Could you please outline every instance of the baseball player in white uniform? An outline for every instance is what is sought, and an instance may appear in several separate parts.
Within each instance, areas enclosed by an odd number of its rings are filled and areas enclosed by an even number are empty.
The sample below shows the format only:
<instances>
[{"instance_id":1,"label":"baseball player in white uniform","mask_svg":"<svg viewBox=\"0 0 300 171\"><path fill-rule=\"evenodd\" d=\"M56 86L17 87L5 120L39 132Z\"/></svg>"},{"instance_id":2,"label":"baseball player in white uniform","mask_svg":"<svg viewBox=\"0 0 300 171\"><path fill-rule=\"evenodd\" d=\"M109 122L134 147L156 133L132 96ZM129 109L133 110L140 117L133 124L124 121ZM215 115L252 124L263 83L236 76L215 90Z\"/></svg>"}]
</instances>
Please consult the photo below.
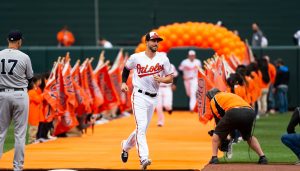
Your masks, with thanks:
<instances>
[{"instance_id":1,"label":"baseball player in white uniform","mask_svg":"<svg viewBox=\"0 0 300 171\"><path fill-rule=\"evenodd\" d=\"M142 52L131 55L127 61L123 70L122 77L122 81L121 90L124 92L128 91L128 87L126 84L127 79L131 70L134 70L132 83L134 88L132 95L132 108L136 123L136 128L130 135L127 139L122 141L122 151L121 158L124 163L128 161L128 151L136 145L138 153L140 159L141 169L145 170L147 166L151 164L151 160L149 158L149 152L146 137L146 131L151 119L158 100L157 95L160 83L172 83L173 79L173 74L171 69L171 65L167 56L163 53L157 52L159 42L163 40L156 32L151 32L146 34L146 50Z\"/></svg>"},{"instance_id":2,"label":"baseball player in white uniform","mask_svg":"<svg viewBox=\"0 0 300 171\"><path fill-rule=\"evenodd\" d=\"M27 92L27 87L29 83L33 76L33 72L31 62L29 56L22 52L18 50L22 44L22 33L16 30L10 32L8 36L8 48L1 51L0 52L0 112L0 159L2 155L4 143L8 128L13 119L14 127L15 143L14 147L15 147L13 164L14 170L23 170L24 160L24 151L26 136L28 116L28 112L29 100Z\"/></svg>"},{"instance_id":3,"label":"baseball player in white uniform","mask_svg":"<svg viewBox=\"0 0 300 171\"><path fill-rule=\"evenodd\" d=\"M173 103L173 92L176 88L176 78L178 75L178 73L174 65L172 63L171 65L171 69L173 73L173 83L165 84L167 83L160 83L159 88L158 99L158 103L156 108L156 112L158 116L157 126L161 127L162 126L164 125L164 116L163 109L165 109L170 114L172 114L173 107L172 109Z\"/></svg>"},{"instance_id":4,"label":"baseball player in white uniform","mask_svg":"<svg viewBox=\"0 0 300 171\"><path fill-rule=\"evenodd\" d=\"M196 93L198 85L197 77L198 71L198 67L201 67L201 61L198 59L196 59L196 52L193 50L189 50L188 53L188 58L183 60L180 65L179 68L180 71L183 72L183 78L187 96L190 98L189 103L189 108L192 112L196 104Z\"/></svg>"}]
</instances>

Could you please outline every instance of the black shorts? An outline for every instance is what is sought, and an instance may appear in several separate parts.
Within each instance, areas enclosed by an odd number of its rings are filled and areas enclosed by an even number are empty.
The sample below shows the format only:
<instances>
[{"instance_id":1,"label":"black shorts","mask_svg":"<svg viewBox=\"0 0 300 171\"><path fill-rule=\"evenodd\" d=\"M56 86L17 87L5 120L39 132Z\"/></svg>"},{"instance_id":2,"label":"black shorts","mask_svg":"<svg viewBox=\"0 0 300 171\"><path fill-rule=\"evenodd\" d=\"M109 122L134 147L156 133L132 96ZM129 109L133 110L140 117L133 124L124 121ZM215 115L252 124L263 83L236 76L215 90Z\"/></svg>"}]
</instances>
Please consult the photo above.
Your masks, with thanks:
<instances>
[{"instance_id":1,"label":"black shorts","mask_svg":"<svg viewBox=\"0 0 300 171\"><path fill-rule=\"evenodd\" d=\"M226 139L229 133L235 129L239 130L244 140L248 140L251 136L252 129L253 123L256 117L255 112L253 109L249 108L234 108L225 112L225 114L223 118L218 123L214 132L216 134L222 139Z\"/></svg>"}]
</instances>

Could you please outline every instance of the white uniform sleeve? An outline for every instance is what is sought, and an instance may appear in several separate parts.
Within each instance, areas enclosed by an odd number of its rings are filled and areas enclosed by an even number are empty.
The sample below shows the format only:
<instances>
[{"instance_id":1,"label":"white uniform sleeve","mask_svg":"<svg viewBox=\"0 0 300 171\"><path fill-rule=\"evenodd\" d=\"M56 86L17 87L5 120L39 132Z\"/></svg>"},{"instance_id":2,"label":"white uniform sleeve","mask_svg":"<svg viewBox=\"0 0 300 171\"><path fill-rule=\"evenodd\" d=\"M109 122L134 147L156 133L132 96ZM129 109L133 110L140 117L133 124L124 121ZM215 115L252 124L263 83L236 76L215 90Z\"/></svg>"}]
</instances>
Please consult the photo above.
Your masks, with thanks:
<instances>
[{"instance_id":1,"label":"white uniform sleeve","mask_svg":"<svg viewBox=\"0 0 300 171\"><path fill-rule=\"evenodd\" d=\"M31 79L33 76L33 71L31 61L29 57L27 57L26 64L26 77L27 79Z\"/></svg>"},{"instance_id":2,"label":"white uniform sleeve","mask_svg":"<svg viewBox=\"0 0 300 171\"><path fill-rule=\"evenodd\" d=\"M300 39L300 31L297 31L294 35L294 37L298 39L299 37Z\"/></svg>"},{"instance_id":3,"label":"white uniform sleeve","mask_svg":"<svg viewBox=\"0 0 300 171\"><path fill-rule=\"evenodd\" d=\"M166 56L164 63L164 75L168 76L167 75L173 74L173 69L172 71L171 65L168 58Z\"/></svg>"},{"instance_id":4,"label":"white uniform sleeve","mask_svg":"<svg viewBox=\"0 0 300 171\"><path fill-rule=\"evenodd\" d=\"M128 60L126 62L125 67L129 70L134 69L135 65L135 56L130 56Z\"/></svg>"},{"instance_id":5,"label":"white uniform sleeve","mask_svg":"<svg viewBox=\"0 0 300 171\"><path fill-rule=\"evenodd\" d=\"M173 76L176 77L178 76L178 73L175 66L172 64L171 64L173 72Z\"/></svg>"},{"instance_id":6,"label":"white uniform sleeve","mask_svg":"<svg viewBox=\"0 0 300 171\"><path fill-rule=\"evenodd\" d=\"M182 71L184 70L184 59L180 64L178 68L181 72Z\"/></svg>"},{"instance_id":7,"label":"white uniform sleeve","mask_svg":"<svg viewBox=\"0 0 300 171\"><path fill-rule=\"evenodd\" d=\"M202 65L200 60L198 58L198 65L201 69L202 67Z\"/></svg>"}]
</instances>

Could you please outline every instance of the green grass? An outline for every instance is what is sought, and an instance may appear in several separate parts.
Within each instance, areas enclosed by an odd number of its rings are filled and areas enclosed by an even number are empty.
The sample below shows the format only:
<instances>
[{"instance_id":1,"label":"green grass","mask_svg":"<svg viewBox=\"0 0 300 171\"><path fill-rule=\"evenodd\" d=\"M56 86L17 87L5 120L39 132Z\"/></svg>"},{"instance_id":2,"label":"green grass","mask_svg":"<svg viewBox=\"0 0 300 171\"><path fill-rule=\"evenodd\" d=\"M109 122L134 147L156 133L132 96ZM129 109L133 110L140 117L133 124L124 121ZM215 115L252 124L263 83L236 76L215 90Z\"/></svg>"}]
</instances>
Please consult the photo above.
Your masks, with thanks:
<instances>
[{"instance_id":1,"label":"green grass","mask_svg":"<svg viewBox=\"0 0 300 171\"><path fill-rule=\"evenodd\" d=\"M254 133L260 143L263 150L268 159L269 163L294 163L297 159L293 152L288 148L281 142L281 137L286 131L287 126L290 120L291 113L271 115L267 117L262 117L258 120L256 122ZM233 159L225 159L224 157L220 158L220 162L222 163L231 162L229 163L258 162L258 157L255 152L253 152L251 148L249 153L249 148L247 142L243 141L233 145ZM299 125L295 132L300 132Z\"/></svg>"},{"instance_id":2,"label":"green grass","mask_svg":"<svg viewBox=\"0 0 300 171\"><path fill-rule=\"evenodd\" d=\"M12 122L8 130L6 138L4 145L4 152L8 151L14 148L14 127ZM28 139L28 132L27 130L26 143L27 145Z\"/></svg>"}]
</instances>

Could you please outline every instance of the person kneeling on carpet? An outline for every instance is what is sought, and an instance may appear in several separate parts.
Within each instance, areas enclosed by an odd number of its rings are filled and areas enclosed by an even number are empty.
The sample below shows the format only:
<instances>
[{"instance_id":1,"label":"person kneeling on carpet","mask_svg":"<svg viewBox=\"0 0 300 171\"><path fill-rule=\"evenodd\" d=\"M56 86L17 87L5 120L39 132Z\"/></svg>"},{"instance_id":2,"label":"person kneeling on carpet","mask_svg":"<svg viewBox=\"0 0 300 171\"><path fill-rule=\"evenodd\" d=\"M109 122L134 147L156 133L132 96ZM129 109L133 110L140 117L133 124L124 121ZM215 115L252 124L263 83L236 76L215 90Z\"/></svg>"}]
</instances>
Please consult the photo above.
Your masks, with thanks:
<instances>
[{"instance_id":1,"label":"person kneeling on carpet","mask_svg":"<svg viewBox=\"0 0 300 171\"><path fill-rule=\"evenodd\" d=\"M300 165L300 134L295 132L295 128L299 123L300 125L300 107L297 107L293 113L293 115L292 115L289 123L287 127L287 133L283 135L282 135L281 139L282 143L286 145L286 146L292 150L297 157L299 161L298 161L294 164L299 165Z\"/></svg>"},{"instance_id":2,"label":"person kneeling on carpet","mask_svg":"<svg viewBox=\"0 0 300 171\"><path fill-rule=\"evenodd\" d=\"M210 101L210 108L216 122L216 127L213 133L212 138L212 157L208 164L218 164L219 162L217 156L218 152L218 148L221 144L221 140L226 140L229 133L235 129L239 130L241 134L243 139L248 142L249 146L257 153L259 157L258 164L267 164L268 161L262 150L258 141L256 137L252 135L252 127L255 120L256 116L255 112L249 104L240 97L232 93L222 92L218 88L213 88L207 92L206 96Z\"/></svg>"}]
</instances>

